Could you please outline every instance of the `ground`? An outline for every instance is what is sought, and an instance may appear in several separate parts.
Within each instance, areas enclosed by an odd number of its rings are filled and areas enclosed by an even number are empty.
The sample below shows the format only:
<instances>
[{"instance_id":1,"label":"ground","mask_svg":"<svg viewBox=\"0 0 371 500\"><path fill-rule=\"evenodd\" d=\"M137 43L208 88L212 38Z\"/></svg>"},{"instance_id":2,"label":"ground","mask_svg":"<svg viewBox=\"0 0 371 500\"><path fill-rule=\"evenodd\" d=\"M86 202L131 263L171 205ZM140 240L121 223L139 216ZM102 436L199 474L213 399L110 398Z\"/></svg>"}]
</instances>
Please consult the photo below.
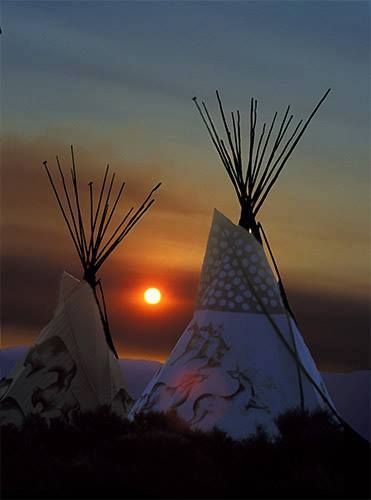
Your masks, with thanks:
<instances>
[{"instance_id":1,"label":"ground","mask_svg":"<svg viewBox=\"0 0 371 500\"><path fill-rule=\"evenodd\" d=\"M49 427L38 417L29 418L21 431L9 426L1 428L2 446L2 498L251 498L369 498L369 481L370 449L369 444L349 429L343 430L326 413L302 414L291 412L280 417L277 421L281 434L275 441L270 440L262 431L249 439L237 442L216 429L208 433L192 431L174 415L150 414L137 416L133 422L121 419L103 407L94 412L76 415L71 423L53 422Z\"/></svg>"}]
</instances>

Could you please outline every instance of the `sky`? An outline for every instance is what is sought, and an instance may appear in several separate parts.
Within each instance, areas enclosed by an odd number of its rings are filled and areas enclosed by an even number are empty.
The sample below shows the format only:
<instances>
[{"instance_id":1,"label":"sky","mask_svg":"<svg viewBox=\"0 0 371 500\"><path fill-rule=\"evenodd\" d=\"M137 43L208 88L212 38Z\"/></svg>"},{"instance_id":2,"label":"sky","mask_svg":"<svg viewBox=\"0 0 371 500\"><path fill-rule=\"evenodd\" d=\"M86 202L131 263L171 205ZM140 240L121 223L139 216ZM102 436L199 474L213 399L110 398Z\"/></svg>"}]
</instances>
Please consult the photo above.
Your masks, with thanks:
<instances>
[{"instance_id":1,"label":"sky","mask_svg":"<svg viewBox=\"0 0 371 500\"><path fill-rule=\"evenodd\" d=\"M45 159L55 169L55 155L59 155L65 168L70 166L69 145L73 143L83 183L100 178L107 162L127 184L122 210L140 202L154 183L163 182L153 207L102 269L101 276L105 287L114 341L121 356L164 360L191 318L198 280L214 207L237 223L239 214L238 202L192 102L193 95L205 100L214 113L216 109L215 89L219 89L227 109L240 109L247 123L250 97L259 99L259 124L291 105L296 119L307 116L324 92L331 87L331 93L304 136L259 215L277 259L288 295L305 339L322 371L343 371L369 368L370 233L369 206L369 49L370 27L369 2L358 1L186 1L169 2L115 1L1 1L1 120L2 346L30 344L50 318L57 300L59 278L64 269L81 277L81 270L41 166ZM157 307L144 306L142 292L151 285L163 291L163 302Z\"/></svg>"}]
</instances>

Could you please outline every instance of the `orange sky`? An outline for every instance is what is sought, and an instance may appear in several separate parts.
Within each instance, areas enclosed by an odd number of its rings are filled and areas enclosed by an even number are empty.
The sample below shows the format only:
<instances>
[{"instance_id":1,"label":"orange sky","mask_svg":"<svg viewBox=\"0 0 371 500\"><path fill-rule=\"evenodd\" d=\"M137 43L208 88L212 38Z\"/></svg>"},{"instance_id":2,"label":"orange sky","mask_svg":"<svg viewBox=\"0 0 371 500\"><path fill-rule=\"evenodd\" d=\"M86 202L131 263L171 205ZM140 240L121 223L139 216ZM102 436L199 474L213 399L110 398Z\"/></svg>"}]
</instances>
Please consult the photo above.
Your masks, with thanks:
<instances>
[{"instance_id":1,"label":"orange sky","mask_svg":"<svg viewBox=\"0 0 371 500\"><path fill-rule=\"evenodd\" d=\"M82 185L92 179L99 178L109 155L111 165L120 178L128 179L123 206L124 213L132 203L138 204L150 187L160 180L164 182L156 197L156 202L152 209L130 234L101 271L105 287L115 341L122 356L164 359L191 317L199 274L214 206L236 221L238 216L237 202L221 167L207 164L197 180L197 172L183 177L174 174L173 166L165 163L158 167L149 162L141 165L129 165L115 157L113 151L100 145L99 149L75 148ZM59 274L65 269L81 276L78 262L39 160L49 159L49 166L55 167L53 159L56 153L60 155L66 168L70 161L68 145L59 142L49 143L47 139L32 141L8 138L4 141L2 182L3 190L3 266L7 270L3 296L10 309L3 327L2 340L4 346L31 342L50 316L56 300ZM346 302L345 312L349 323L354 313L353 303L362 308L367 296L368 277L366 272L367 238L351 223L352 217L337 202L333 209L326 204L326 195L318 195L315 206L307 185L299 193L290 189L290 180L288 175L267 204L261 216L293 303L298 302L299 311L306 320L304 332L316 338L314 331L316 303L328 303L330 315L327 319L324 345L329 345L336 340L340 319L330 312ZM163 293L162 303L154 308L143 303L143 291L149 286L157 286ZM364 362L365 353L357 354L357 346L349 364ZM340 362L328 354L324 364L329 367ZM23 305L30 293L34 294L29 305ZM205 172L213 174L206 179ZM322 348L319 340L317 349Z\"/></svg>"}]
</instances>

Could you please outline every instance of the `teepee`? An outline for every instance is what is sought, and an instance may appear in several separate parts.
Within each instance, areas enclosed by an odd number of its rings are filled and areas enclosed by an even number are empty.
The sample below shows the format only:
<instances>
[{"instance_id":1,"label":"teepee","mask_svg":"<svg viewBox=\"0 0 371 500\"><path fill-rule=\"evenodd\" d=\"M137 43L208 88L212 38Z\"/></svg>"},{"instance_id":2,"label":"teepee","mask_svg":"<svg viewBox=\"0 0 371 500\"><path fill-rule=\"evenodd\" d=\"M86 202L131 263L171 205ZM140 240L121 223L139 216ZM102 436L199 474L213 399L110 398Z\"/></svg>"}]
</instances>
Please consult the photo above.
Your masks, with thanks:
<instances>
[{"instance_id":1,"label":"teepee","mask_svg":"<svg viewBox=\"0 0 371 500\"><path fill-rule=\"evenodd\" d=\"M266 138L264 124L256 147L255 142L257 115L257 100L251 100L250 125L250 140L247 167L243 169L241 144L240 113L232 114L232 134L218 92L217 97L227 140L221 139L205 103L202 110L195 97L195 102L235 190L241 207L241 217L237 226L215 209L204 259L193 317L161 370L156 374L132 409L130 415L148 411L174 411L192 427L207 431L216 426L238 440L255 432L260 425L273 436L277 431L275 419L279 414L291 409L311 410L319 407L337 413L290 309L281 279L268 244L268 252L274 263L273 273L263 246L263 240L267 242L261 226L256 220L257 214L284 165L312 118L327 95L328 91L303 125L299 123L281 148L280 147L292 119L287 108L267 160L264 159L277 117L275 113Z\"/></svg>"},{"instance_id":2,"label":"teepee","mask_svg":"<svg viewBox=\"0 0 371 500\"><path fill-rule=\"evenodd\" d=\"M41 332L35 343L7 377L0 380L0 423L13 423L20 426L28 414L39 414L47 419L60 418L68 421L74 412L90 410L102 405L107 405L118 414L126 416L133 402L125 387L109 327L107 312L101 281L96 276L97 271L154 202L152 195L159 185L152 189L138 209L131 208L110 233L109 228L125 185L123 182L110 208L115 173L107 184L110 166L107 166L96 202L94 201L93 182L89 183L90 210L88 216L89 224L84 220L73 151L71 146L72 162L71 176L72 184L72 196L58 158L57 162L61 184L61 190L53 178L46 162L44 166L61 212L83 268L83 279L79 280L65 272L61 279L58 302L52 319Z\"/></svg>"}]
</instances>

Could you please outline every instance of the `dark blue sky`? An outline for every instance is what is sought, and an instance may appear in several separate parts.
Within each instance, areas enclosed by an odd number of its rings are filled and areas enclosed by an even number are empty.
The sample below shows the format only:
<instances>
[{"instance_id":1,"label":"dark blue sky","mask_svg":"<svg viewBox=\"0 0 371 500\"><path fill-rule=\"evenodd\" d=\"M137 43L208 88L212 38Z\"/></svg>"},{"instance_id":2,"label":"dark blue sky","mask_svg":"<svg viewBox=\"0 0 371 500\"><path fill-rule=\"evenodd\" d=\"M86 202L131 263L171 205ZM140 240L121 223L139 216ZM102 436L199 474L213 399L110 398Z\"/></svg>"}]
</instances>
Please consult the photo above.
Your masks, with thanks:
<instances>
[{"instance_id":1,"label":"dark blue sky","mask_svg":"<svg viewBox=\"0 0 371 500\"><path fill-rule=\"evenodd\" d=\"M34 2L3 2L3 60L5 103L5 117L10 105L20 116L26 96L30 113L38 108L42 118L39 127L53 119L61 119L59 113L99 115L107 120L111 117L119 119L114 112L115 104L120 96L122 101L129 95L143 101L124 105L118 109L131 113L126 120L137 118L141 104L144 113L150 101L157 101L149 108L155 111L171 107L177 116L189 105L189 96L196 94L209 97L218 85L229 98L232 105L241 105L251 93L261 99L268 110L291 100L299 113L326 88L333 87L334 93L329 120L347 116L355 126L363 127L367 118L362 102L368 91L368 52L369 30L368 7L366 2L164 2L128 2L52 1ZM24 96L26 82L31 90ZM13 129L19 124L13 119L11 123ZM93 94L97 106L92 106Z\"/></svg>"}]
</instances>

